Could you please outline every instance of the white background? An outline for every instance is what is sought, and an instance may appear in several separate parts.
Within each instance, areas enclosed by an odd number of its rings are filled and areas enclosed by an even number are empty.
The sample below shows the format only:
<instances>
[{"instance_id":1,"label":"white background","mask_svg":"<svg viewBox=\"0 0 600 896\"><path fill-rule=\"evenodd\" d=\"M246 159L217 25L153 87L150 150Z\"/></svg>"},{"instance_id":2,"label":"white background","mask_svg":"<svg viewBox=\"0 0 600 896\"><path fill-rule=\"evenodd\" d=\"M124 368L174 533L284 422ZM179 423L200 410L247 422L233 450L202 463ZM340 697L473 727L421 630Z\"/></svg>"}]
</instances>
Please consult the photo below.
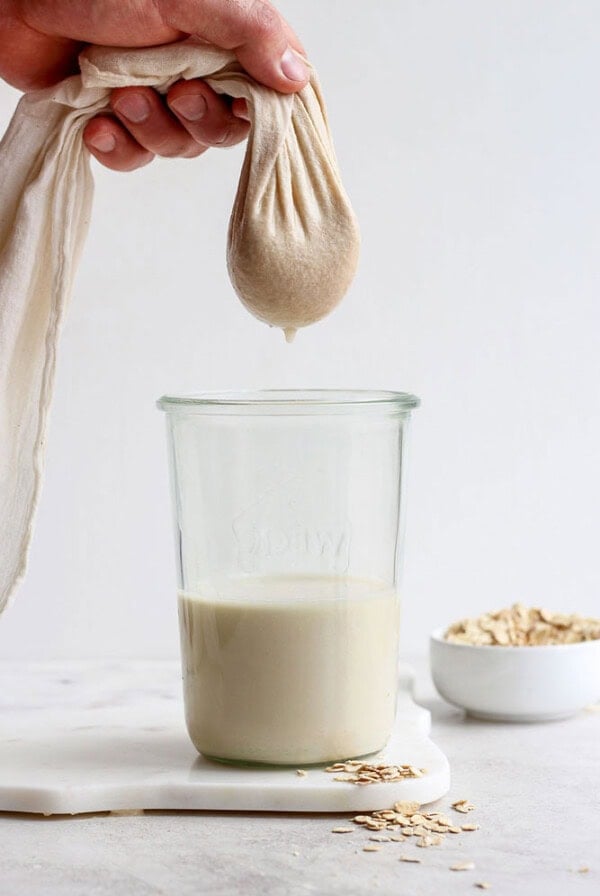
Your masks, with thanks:
<instances>
[{"instance_id":1,"label":"white background","mask_svg":"<svg viewBox=\"0 0 600 896\"><path fill-rule=\"evenodd\" d=\"M161 161L132 176L99 170L93 222L62 341L47 456L47 472L26 582L0 623L0 656L13 658L170 657L177 653L174 570L163 422L153 402L162 392L248 387L378 387L415 391L424 402L414 419L408 498L403 641L412 650L423 649L431 626L519 599L561 609L600 613L599 521L600 151L600 7L596 0L368 0L290 0L280 5L301 34L323 82L342 170L362 227L363 247L359 276L345 302L328 320L300 334L293 346L248 315L232 292L225 270L225 236L243 150L214 151L198 161ZM7 123L18 93L0 86L0 126Z\"/></svg>"}]
</instances>

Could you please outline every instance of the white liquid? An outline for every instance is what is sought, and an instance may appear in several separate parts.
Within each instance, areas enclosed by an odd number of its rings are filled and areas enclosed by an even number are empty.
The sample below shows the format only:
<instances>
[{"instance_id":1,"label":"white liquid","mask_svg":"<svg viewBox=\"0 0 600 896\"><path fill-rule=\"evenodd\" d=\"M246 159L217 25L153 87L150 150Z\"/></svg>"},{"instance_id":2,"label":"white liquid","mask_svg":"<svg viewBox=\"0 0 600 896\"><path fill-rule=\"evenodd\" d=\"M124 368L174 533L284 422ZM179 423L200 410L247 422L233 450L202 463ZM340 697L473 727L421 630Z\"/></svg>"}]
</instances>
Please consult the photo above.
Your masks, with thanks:
<instances>
[{"instance_id":1,"label":"white liquid","mask_svg":"<svg viewBox=\"0 0 600 896\"><path fill-rule=\"evenodd\" d=\"M396 700L399 603L396 592L381 582L360 579L299 576L295 577L242 578L200 588L196 594L180 593L179 608L187 727L194 745L202 754L231 760L283 764L307 764L364 755L382 748L392 731Z\"/></svg>"}]
</instances>

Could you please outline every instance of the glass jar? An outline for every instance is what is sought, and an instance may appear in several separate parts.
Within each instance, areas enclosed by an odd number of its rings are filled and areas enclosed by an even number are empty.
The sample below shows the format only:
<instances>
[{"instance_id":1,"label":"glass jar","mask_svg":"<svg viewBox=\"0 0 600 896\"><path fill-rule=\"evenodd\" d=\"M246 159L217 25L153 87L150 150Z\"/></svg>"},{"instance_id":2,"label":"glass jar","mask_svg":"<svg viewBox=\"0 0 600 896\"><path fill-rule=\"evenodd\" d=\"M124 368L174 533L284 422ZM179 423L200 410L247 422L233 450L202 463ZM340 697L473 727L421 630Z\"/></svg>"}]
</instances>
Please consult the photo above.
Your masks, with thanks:
<instances>
[{"instance_id":1,"label":"glass jar","mask_svg":"<svg viewBox=\"0 0 600 896\"><path fill-rule=\"evenodd\" d=\"M401 392L333 391L273 391L162 397L157 405L166 411L178 568L179 610L186 722L193 743L204 756L233 762L303 765L366 755L382 748L391 734L395 714L399 615L399 584L402 549L402 491L404 448L410 412L420 403L416 397Z\"/></svg>"}]
</instances>

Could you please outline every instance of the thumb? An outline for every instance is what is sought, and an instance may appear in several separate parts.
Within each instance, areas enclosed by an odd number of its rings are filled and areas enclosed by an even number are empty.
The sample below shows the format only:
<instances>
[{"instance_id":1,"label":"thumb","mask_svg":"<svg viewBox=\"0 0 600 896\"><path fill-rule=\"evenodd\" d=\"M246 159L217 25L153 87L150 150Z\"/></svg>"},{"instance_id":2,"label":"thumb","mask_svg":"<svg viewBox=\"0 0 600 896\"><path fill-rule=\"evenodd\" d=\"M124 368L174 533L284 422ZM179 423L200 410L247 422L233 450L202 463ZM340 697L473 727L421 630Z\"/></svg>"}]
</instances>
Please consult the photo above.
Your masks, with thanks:
<instances>
[{"instance_id":1,"label":"thumb","mask_svg":"<svg viewBox=\"0 0 600 896\"><path fill-rule=\"evenodd\" d=\"M216 46L233 51L244 68L258 81L283 93L299 91L307 83L309 76L307 67L300 55L301 47L293 32L274 7L266 0L237 0L233 3L216 0L155 0L160 14L166 24L180 31L200 37Z\"/></svg>"}]
</instances>

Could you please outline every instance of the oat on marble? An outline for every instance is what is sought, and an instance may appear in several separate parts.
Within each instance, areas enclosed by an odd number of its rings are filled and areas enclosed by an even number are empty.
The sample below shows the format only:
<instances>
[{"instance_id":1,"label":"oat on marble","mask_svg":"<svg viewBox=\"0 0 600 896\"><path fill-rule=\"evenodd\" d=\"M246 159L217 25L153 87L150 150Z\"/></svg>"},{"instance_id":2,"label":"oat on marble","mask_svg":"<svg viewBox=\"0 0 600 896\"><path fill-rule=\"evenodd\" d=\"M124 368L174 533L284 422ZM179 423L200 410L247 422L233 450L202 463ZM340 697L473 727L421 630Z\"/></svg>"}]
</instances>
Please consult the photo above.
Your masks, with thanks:
<instances>
[{"instance_id":1,"label":"oat on marble","mask_svg":"<svg viewBox=\"0 0 600 896\"><path fill-rule=\"evenodd\" d=\"M350 760L343 762L337 762L325 768L325 772L335 774L334 780L347 783L353 783L361 786L379 783L387 783L399 781L410 778L420 778L426 773L426 769L419 769L409 765L400 765L370 764L355 760Z\"/></svg>"},{"instance_id":2,"label":"oat on marble","mask_svg":"<svg viewBox=\"0 0 600 896\"><path fill-rule=\"evenodd\" d=\"M537 646L576 643L600 639L600 619L584 617L577 614L567 614L550 611L544 608L528 607L516 602L512 607L486 613L476 618L468 618L457 621L446 630L444 637L447 641L477 646Z\"/></svg>"},{"instance_id":3,"label":"oat on marble","mask_svg":"<svg viewBox=\"0 0 600 896\"><path fill-rule=\"evenodd\" d=\"M456 871L466 871L475 869L475 863L471 861L464 861L462 862L457 862L450 866L449 870Z\"/></svg>"}]
</instances>

